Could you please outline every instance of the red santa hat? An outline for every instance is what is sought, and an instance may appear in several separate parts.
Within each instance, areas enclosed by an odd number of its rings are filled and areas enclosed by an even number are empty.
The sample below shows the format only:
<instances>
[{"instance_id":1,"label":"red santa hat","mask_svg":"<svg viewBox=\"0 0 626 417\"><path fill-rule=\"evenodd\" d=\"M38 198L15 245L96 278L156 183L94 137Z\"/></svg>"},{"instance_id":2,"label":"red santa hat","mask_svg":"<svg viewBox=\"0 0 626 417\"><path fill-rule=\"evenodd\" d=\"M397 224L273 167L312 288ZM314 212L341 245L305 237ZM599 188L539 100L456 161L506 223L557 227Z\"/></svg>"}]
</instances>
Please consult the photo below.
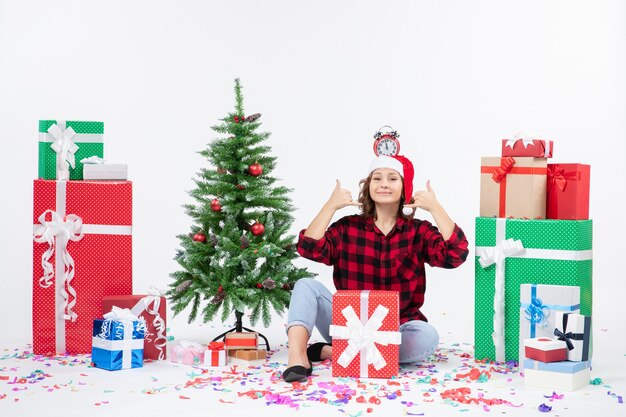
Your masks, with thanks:
<instances>
[{"instance_id":1,"label":"red santa hat","mask_svg":"<svg viewBox=\"0 0 626 417\"><path fill-rule=\"evenodd\" d=\"M413 194L413 189L414 169L413 165L409 159L400 155L390 156L380 155L371 161L368 175L377 169L384 168L392 169L398 172L404 178L404 204L409 204ZM409 215L413 212L413 208L403 208L403 212L405 215Z\"/></svg>"}]
</instances>

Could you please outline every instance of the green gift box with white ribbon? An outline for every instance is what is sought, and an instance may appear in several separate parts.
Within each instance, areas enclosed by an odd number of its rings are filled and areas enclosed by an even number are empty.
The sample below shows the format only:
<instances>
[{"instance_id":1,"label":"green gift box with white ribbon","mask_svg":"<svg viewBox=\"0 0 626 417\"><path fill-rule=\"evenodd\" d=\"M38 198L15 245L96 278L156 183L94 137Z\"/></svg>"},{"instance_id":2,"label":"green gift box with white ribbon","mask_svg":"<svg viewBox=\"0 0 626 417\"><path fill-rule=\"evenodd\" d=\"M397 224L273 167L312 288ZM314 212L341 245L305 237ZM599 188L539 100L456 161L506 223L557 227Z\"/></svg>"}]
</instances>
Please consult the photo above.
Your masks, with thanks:
<instances>
[{"instance_id":1,"label":"green gift box with white ribbon","mask_svg":"<svg viewBox=\"0 0 626 417\"><path fill-rule=\"evenodd\" d=\"M96 156L103 158L103 143L104 123L95 121L73 121L39 120L39 144L38 153L39 157L38 174L39 179L58 179L83 180L83 165L80 161L85 158Z\"/></svg>"},{"instance_id":2,"label":"green gift box with white ribbon","mask_svg":"<svg viewBox=\"0 0 626 417\"><path fill-rule=\"evenodd\" d=\"M533 220L478 217L476 221L475 282L475 360L489 359L500 362L518 360L520 325L520 284L568 285L580 287L580 314L591 316L592 302L592 220Z\"/></svg>"}]
</instances>

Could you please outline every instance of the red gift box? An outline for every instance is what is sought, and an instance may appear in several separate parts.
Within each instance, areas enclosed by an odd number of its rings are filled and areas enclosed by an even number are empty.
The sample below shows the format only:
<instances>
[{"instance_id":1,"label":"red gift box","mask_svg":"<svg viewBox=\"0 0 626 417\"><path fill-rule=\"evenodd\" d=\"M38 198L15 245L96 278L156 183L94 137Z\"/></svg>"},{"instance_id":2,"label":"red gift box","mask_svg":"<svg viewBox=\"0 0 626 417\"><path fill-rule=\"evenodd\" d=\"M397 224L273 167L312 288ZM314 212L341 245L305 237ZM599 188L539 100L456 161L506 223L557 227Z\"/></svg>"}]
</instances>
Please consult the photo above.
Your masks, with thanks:
<instances>
[{"instance_id":1,"label":"red gift box","mask_svg":"<svg viewBox=\"0 0 626 417\"><path fill-rule=\"evenodd\" d=\"M166 359L166 301L165 297L157 295L116 295L102 298L102 315L111 311L114 306L121 308L127 308L136 316L145 319L146 327L144 349L144 359L159 360Z\"/></svg>"},{"instance_id":2,"label":"red gift box","mask_svg":"<svg viewBox=\"0 0 626 417\"><path fill-rule=\"evenodd\" d=\"M548 164L547 183L546 215L548 219L577 220L589 220L589 214L590 170L590 165L572 163L567 164Z\"/></svg>"},{"instance_id":3,"label":"red gift box","mask_svg":"<svg viewBox=\"0 0 626 417\"><path fill-rule=\"evenodd\" d=\"M32 306L33 350L36 354L70 353L75 354L91 352L93 319L101 317L101 301L104 296L132 293L132 183L128 181L60 181L34 180L33 302Z\"/></svg>"},{"instance_id":4,"label":"red gift box","mask_svg":"<svg viewBox=\"0 0 626 417\"><path fill-rule=\"evenodd\" d=\"M518 138L512 139L502 139L502 156L505 157L509 156L514 157L525 157L548 158L552 158L553 146L553 141L549 140Z\"/></svg>"},{"instance_id":5,"label":"red gift box","mask_svg":"<svg viewBox=\"0 0 626 417\"><path fill-rule=\"evenodd\" d=\"M525 339L524 344L525 357L528 359L532 359L546 363L553 362L558 362L567 360L568 354L567 344L563 341L544 337L539 338Z\"/></svg>"},{"instance_id":6,"label":"red gift box","mask_svg":"<svg viewBox=\"0 0 626 417\"><path fill-rule=\"evenodd\" d=\"M399 330L399 294L395 291L370 291L345 290L336 292L333 296L332 307L332 324L330 328L330 333L333 337L332 362L332 375L336 377L353 377L390 378L398 373L400 335Z\"/></svg>"}]
</instances>

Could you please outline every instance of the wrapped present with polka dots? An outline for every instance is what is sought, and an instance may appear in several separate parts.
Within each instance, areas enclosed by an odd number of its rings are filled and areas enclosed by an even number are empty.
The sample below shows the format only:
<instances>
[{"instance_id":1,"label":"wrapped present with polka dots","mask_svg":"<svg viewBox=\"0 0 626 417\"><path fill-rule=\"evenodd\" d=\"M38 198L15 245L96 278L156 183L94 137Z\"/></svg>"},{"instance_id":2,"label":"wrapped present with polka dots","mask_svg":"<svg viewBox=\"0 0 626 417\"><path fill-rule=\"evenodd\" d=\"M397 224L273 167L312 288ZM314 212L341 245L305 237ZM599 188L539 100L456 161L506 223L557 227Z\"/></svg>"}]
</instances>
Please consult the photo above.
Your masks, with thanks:
<instances>
[{"instance_id":1,"label":"wrapped present with polka dots","mask_svg":"<svg viewBox=\"0 0 626 417\"><path fill-rule=\"evenodd\" d=\"M590 315L592 307L592 220L531 220L477 217L476 222L475 280L475 356L477 360L511 361L520 359L520 286L524 284L555 285L580 287L580 314Z\"/></svg>"},{"instance_id":2,"label":"wrapped present with polka dots","mask_svg":"<svg viewBox=\"0 0 626 417\"><path fill-rule=\"evenodd\" d=\"M95 156L102 158L104 151L103 135L104 131L104 123L96 121L81 121L39 120L38 175L40 179L83 180L83 159Z\"/></svg>"},{"instance_id":3,"label":"wrapped present with polka dots","mask_svg":"<svg viewBox=\"0 0 626 417\"><path fill-rule=\"evenodd\" d=\"M332 324L329 329L333 344L332 357L332 374L335 377L390 378L398 374L399 348L402 339L399 330L399 295L397 291L341 290L333 294L332 309Z\"/></svg>"},{"instance_id":4,"label":"wrapped present with polka dots","mask_svg":"<svg viewBox=\"0 0 626 417\"><path fill-rule=\"evenodd\" d=\"M151 360L162 360L166 359L166 347L167 341L166 330L167 326L166 315L166 299L157 290L151 294L139 295L117 295L105 296L102 300L102 313L110 312L113 307L127 308L138 317L145 320L146 326L144 353L144 359Z\"/></svg>"},{"instance_id":5,"label":"wrapped present with polka dots","mask_svg":"<svg viewBox=\"0 0 626 417\"><path fill-rule=\"evenodd\" d=\"M132 293L132 183L128 181L59 181L38 179L34 181L33 244L33 291L32 295L33 351L37 354L89 353L92 348L92 330L93 320L102 316L102 299L106 296Z\"/></svg>"}]
</instances>

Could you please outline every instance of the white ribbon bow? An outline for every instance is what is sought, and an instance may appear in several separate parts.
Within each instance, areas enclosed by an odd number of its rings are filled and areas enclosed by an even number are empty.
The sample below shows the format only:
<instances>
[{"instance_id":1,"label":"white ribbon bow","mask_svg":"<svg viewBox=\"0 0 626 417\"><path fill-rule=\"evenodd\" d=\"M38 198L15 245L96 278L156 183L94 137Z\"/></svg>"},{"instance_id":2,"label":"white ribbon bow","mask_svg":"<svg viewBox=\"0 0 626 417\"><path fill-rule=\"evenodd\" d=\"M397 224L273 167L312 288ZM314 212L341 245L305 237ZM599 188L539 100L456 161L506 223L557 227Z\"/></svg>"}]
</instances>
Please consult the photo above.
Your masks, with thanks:
<instances>
[{"instance_id":1,"label":"white ribbon bow","mask_svg":"<svg viewBox=\"0 0 626 417\"><path fill-rule=\"evenodd\" d=\"M352 306L348 306L341 311L346 320L346 326L330 325L330 335L336 338L343 339L348 339L348 345L344 351L339 357L338 362L341 366L347 367L360 351L361 355L361 361L367 364L372 364L377 371L386 366L386 362L376 345L401 344L401 338L400 332L392 331L378 331L389 311L390 310L379 304L374 312L364 325L357 315Z\"/></svg>"},{"instance_id":2,"label":"white ribbon bow","mask_svg":"<svg viewBox=\"0 0 626 417\"><path fill-rule=\"evenodd\" d=\"M73 139L76 134L72 127L65 128L65 122L60 122L54 124L48 129L48 133L52 135L54 139L53 143L49 146L57 153L57 171L64 171L68 170L70 165L73 169L75 166L75 153L80 148L76 144Z\"/></svg>"},{"instance_id":3,"label":"white ribbon bow","mask_svg":"<svg viewBox=\"0 0 626 417\"><path fill-rule=\"evenodd\" d=\"M44 273L39 282L42 287L47 288L52 284L52 280L55 274L50 259L55 252L55 244L62 253L63 267L63 277L56 277L64 281L61 292L64 301L63 305L64 319L67 320L75 321L77 317L76 313L71 310L76 303L76 290L71 286L71 282L74 276L74 261L67 249L67 244L70 240L75 241L81 240L84 235L82 231L82 219L74 214L67 215L64 220L61 215L51 210L46 210L39 216L38 220L40 224L35 227L33 235L34 241L40 243L48 243L48 248L42 255L42 266ZM51 213L51 221L46 221L46 214ZM69 302L69 296L74 298Z\"/></svg>"},{"instance_id":4,"label":"white ribbon bow","mask_svg":"<svg viewBox=\"0 0 626 417\"><path fill-rule=\"evenodd\" d=\"M533 145L533 141L536 140L536 135L531 135L519 133L518 133L514 135L513 139L511 139L507 140L505 147L509 147L512 149L517 141L522 141L524 148L526 148L530 145Z\"/></svg>"},{"instance_id":5,"label":"white ribbon bow","mask_svg":"<svg viewBox=\"0 0 626 417\"><path fill-rule=\"evenodd\" d=\"M165 358L165 353L164 349L167 343L167 340L165 335L166 327L164 319L160 315L159 311L161 298L164 294L163 291L153 286L151 286L148 292L148 296L144 297L132 308L131 312L138 316L144 311L154 317L152 323L157 333L154 343L155 346L159 352L158 360L161 360ZM151 341L151 333L146 332L145 340L149 342Z\"/></svg>"},{"instance_id":6,"label":"white ribbon bow","mask_svg":"<svg viewBox=\"0 0 626 417\"><path fill-rule=\"evenodd\" d=\"M496 265L495 279L494 312L494 331L492 335L495 347L496 361L501 362L505 362L505 353L504 334L505 324L504 320L505 292L505 258L517 255L525 251L521 240L507 239L501 241L494 247L481 248L477 253L481 267L486 268L492 264Z\"/></svg>"}]
</instances>

